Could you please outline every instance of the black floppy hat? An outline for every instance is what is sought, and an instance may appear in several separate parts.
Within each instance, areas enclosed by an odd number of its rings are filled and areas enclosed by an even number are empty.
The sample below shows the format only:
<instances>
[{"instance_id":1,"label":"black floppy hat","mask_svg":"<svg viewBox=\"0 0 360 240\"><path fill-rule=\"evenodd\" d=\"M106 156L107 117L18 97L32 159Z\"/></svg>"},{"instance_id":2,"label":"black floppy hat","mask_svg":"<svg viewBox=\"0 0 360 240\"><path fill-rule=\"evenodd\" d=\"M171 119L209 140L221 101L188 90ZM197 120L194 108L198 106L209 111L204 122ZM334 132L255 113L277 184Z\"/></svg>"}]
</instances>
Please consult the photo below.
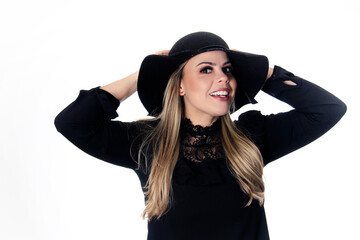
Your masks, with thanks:
<instances>
[{"instance_id":1,"label":"black floppy hat","mask_svg":"<svg viewBox=\"0 0 360 240\"><path fill-rule=\"evenodd\" d=\"M175 43L167 56L163 55L149 55L142 62L139 73L137 90L140 99L150 116L156 116L162 111L162 103L165 89L169 79L173 72L183 63L195 55L205 52L219 50L224 51L227 55L233 67L233 75L237 82L237 87L235 95L235 111L244 105L250 103L256 103L254 97L260 90L265 82L267 76L269 64L268 60L266 56L231 50L223 39L213 33L205 32L197 32L186 35Z\"/></svg>"}]
</instances>

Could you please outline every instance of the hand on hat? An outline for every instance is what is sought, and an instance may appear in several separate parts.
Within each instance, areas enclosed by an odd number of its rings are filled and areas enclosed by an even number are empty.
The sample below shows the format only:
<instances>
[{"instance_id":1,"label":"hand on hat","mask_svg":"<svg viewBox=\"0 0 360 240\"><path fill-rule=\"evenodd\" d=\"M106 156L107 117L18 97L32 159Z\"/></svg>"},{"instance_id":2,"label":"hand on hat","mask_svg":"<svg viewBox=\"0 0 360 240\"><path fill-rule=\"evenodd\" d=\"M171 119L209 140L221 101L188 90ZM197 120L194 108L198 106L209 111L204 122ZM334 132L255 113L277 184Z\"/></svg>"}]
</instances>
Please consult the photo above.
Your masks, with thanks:
<instances>
[{"instance_id":1,"label":"hand on hat","mask_svg":"<svg viewBox=\"0 0 360 240\"><path fill-rule=\"evenodd\" d=\"M170 50L162 50L155 53L157 55L162 55L167 56L169 54Z\"/></svg>"}]
</instances>

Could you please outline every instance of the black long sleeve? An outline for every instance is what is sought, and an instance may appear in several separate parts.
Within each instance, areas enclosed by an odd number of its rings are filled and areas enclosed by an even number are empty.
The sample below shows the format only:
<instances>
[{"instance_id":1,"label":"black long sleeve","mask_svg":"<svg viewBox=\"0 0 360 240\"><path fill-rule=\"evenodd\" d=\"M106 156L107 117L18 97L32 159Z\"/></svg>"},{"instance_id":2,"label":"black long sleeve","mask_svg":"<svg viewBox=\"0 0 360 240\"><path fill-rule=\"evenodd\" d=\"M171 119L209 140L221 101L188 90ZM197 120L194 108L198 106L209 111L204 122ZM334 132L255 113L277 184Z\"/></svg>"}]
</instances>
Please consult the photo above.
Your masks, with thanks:
<instances>
[{"instance_id":1,"label":"black long sleeve","mask_svg":"<svg viewBox=\"0 0 360 240\"><path fill-rule=\"evenodd\" d=\"M76 100L59 113L55 120L55 125L58 131L66 137L72 143L85 152L95 157L113 164L133 169L137 168L137 164L132 158L130 152L131 145L134 139L138 134L138 127L139 123L136 122L126 123L118 121L112 121L112 119L118 116L116 110L120 104L118 100L109 93L99 88L94 88L90 90L81 90L79 95Z\"/></svg>"},{"instance_id":2,"label":"black long sleeve","mask_svg":"<svg viewBox=\"0 0 360 240\"><path fill-rule=\"evenodd\" d=\"M297 76L278 66L275 66L273 74L267 81L262 90L267 93L276 98L291 105L294 109L288 112L264 116L258 111L250 111L240 115L237 123L259 147L263 156L264 162L266 164L291 152L302 147L318 138L326 132L337 123L346 112L346 105L339 99L330 93L318 86ZM288 80L296 83L296 86L287 85L283 81Z\"/></svg>"},{"instance_id":3,"label":"black long sleeve","mask_svg":"<svg viewBox=\"0 0 360 240\"><path fill-rule=\"evenodd\" d=\"M275 66L273 74L267 81L262 90L276 98L291 105L294 109L288 112L264 116L258 111L250 111L240 115L236 123L257 145L260 149L266 164L295 150L317 139L339 121L346 111L346 105L339 99L330 93L316 85L305 80L278 66ZM120 102L109 93L96 87L88 91L82 90L77 99L62 111L55 119L56 128L70 141L79 148L93 156L108 162L133 169L137 166L130 154L130 147L132 142L142 129L141 123L135 122L128 123L111 120L117 116L116 110ZM291 86L282 82L289 79L297 85Z\"/></svg>"}]
</instances>

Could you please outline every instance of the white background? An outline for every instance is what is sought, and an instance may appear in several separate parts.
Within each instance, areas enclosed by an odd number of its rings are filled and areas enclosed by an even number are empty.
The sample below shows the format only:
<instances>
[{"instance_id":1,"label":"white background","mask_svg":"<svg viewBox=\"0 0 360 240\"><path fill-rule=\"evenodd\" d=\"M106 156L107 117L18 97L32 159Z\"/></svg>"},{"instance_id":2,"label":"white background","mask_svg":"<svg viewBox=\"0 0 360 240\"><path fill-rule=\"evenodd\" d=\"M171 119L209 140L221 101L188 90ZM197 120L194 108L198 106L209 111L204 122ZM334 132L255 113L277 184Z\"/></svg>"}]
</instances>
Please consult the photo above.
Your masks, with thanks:
<instances>
[{"instance_id":1,"label":"white background","mask_svg":"<svg viewBox=\"0 0 360 240\"><path fill-rule=\"evenodd\" d=\"M357 153L359 132L359 90L359 10L354 1L285 1L232 1L226 0L160 1L156 0L148 1L91 1L79 0L45 1L3 0L0 4L0 99L1 109L0 142L0 239L12 240L85 239L146 239L147 225L140 217L144 204L139 180L133 171L100 161L80 151L58 133L53 124L54 117L77 97L79 90L100 86L124 77L137 69L144 57L157 51L170 48L176 40L188 33L201 30L214 32L224 38L231 48L267 55L271 62L321 86L333 93L347 104L348 111L342 120L327 134L312 144L265 167L266 197L265 206L271 238L276 240L301 239L359 239L359 157ZM135 94L119 108L120 120L129 121L144 117L146 113ZM240 112L253 108L261 109L264 114L288 110L287 106L261 92L257 97L259 105L243 107Z\"/></svg>"}]
</instances>

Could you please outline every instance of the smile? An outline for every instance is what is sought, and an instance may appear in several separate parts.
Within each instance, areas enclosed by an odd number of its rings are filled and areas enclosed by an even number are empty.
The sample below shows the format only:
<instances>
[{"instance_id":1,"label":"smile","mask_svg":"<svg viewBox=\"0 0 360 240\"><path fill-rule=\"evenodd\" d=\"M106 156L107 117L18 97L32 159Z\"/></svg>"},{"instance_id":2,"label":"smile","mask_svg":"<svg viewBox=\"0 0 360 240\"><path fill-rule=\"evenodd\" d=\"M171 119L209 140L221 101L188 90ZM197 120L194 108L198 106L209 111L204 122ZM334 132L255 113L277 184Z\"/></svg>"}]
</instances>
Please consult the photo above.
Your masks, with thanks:
<instances>
[{"instance_id":1,"label":"smile","mask_svg":"<svg viewBox=\"0 0 360 240\"><path fill-rule=\"evenodd\" d=\"M227 97L229 94L229 92L227 91L216 91L209 94L212 96Z\"/></svg>"}]
</instances>

